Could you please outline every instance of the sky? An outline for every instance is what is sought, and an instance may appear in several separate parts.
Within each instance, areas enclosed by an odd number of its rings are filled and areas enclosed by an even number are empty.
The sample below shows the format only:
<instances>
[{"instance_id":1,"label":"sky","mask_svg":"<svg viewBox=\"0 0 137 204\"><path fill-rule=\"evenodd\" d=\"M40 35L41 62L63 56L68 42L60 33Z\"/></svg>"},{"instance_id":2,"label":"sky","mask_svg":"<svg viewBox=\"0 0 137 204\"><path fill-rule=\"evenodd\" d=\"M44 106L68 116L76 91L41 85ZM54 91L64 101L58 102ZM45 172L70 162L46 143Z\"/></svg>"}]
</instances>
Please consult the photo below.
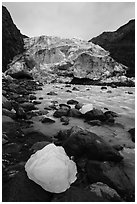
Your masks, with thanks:
<instances>
[{"instance_id":1,"label":"sky","mask_svg":"<svg viewBox=\"0 0 137 204\"><path fill-rule=\"evenodd\" d=\"M126 23L130 20L135 18L135 2L3 2L2 4L7 8L11 15L14 22L23 35L24 34L30 37L44 35L65 37L66 38L72 38L74 37L83 39L88 40L99 35L100 34L105 31L113 31L117 29Z\"/></svg>"}]
</instances>

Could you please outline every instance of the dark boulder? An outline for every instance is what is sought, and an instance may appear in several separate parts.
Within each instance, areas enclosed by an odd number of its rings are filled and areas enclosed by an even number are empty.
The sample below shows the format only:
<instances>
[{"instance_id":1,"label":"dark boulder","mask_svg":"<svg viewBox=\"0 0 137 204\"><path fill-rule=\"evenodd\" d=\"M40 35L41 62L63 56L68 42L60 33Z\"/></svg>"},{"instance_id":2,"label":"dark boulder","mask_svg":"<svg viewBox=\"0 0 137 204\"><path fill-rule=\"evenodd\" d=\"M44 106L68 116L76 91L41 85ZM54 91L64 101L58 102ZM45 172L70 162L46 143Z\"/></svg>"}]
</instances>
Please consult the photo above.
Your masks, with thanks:
<instances>
[{"instance_id":1,"label":"dark boulder","mask_svg":"<svg viewBox=\"0 0 137 204\"><path fill-rule=\"evenodd\" d=\"M5 202L47 202L51 201L53 194L48 192L43 189L37 184L35 183L27 177L27 175L25 171L21 171L13 178L10 181L3 185L3 196L2 201Z\"/></svg>"},{"instance_id":2,"label":"dark boulder","mask_svg":"<svg viewBox=\"0 0 137 204\"><path fill-rule=\"evenodd\" d=\"M93 110L89 111L84 114L84 118L87 120L96 120L105 121L106 119L105 115L104 115L103 111L102 111L99 109L97 109L93 108Z\"/></svg>"},{"instance_id":3,"label":"dark boulder","mask_svg":"<svg viewBox=\"0 0 137 204\"><path fill-rule=\"evenodd\" d=\"M81 118L83 116L81 112L78 110L74 108L73 108L69 110L68 116L70 117Z\"/></svg>"},{"instance_id":4,"label":"dark boulder","mask_svg":"<svg viewBox=\"0 0 137 204\"><path fill-rule=\"evenodd\" d=\"M55 123L55 120L51 119L53 118L48 117L44 117L41 121L43 123Z\"/></svg>"},{"instance_id":5,"label":"dark boulder","mask_svg":"<svg viewBox=\"0 0 137 204\"><path fill-rule=\"evenodd\" d=\"M76 126L72 128L68 131L67 129L67 135L65 131L65 141L62 142L62 146L63 146L66 152L69 156L73 156L77 158L78 158L84 155L89 159L95 160L106 161L106 160L120 162L123 158L118 151L117 151L113 148L101 138L95 134L93 133Z\"/></svg>"},{"instance_id":6,"label":"dark boulder","mask_svg":"<svg viewBox=\"0 0 137 204\"><path fill-rule=\"evenodd\" d=\"M71 99L72 100L69 100L68 99L67 104L74 105L78 104L79 102L75 100Z\"/></svg>"},{"instance_id":7,"label":"dark boulder","mask_svg":"<svg viewBox=\"0 0 137 204\"><path fill-rule=\"evenodd\" d=\"M101 182L102 182L105 184L106 184L112 188L114 188L124 200L129 201L134 201L134 188L132 184L129 179L128 175L126 174L121 166L117 164L106 162L92 161L88 161L86 168L87 173L90 183Z\"/></svg>"},{"instance_id":8,"label":"dark boulder","mask_svg":"<svg viewBox=\"0 0 137 204\"><path fill-rule=\"evenodd\" d=\"M131 136L131 139L134 143L135 141L135 128L133 128L128 131L129 132Z\"/></svg>"},{"instance_id":9,"label":"dark boulder","mask_svg":"<svg viewBox=\"0 0 137 204\"><path fill-rule=\"evenodd\" d=\"M61 109L56 110L53 115L55 117L59 118L63 116L68 116L68 111L70 110L59 108Z\"/></svg>"}]
</instances>

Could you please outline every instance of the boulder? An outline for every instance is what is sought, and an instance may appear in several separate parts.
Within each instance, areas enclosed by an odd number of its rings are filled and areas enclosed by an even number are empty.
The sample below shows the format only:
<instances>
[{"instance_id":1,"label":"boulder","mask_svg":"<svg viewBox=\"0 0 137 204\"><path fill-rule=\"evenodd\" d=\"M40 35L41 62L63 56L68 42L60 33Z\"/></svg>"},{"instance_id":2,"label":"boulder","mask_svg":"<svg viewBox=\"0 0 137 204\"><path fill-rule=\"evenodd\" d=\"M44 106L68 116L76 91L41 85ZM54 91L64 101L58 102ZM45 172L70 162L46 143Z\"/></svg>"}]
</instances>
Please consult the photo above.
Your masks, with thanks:
<instances>
[{"instance_id":1,"label":"boulder","mask_svg":"<svg viewBox=\"0 0 137 204\"><path fill-rule=\"evenodd\" d=\"M69 110L68 116L70 117L81 118L82 117L82 113L78 110L74 108L73 108Z\"/></svg>"},{"instance_id":2,"label":"boulder","mask_svg":"<svg viewBox=\"0 0 137 204\"><path fill-rule=\"evenodd\" d=\"M33 153L37 152L37 151L42 149L47 145L51 143L47 141L42 141L40 142L36 142L35 145L34 143L30 149Z\"/></svg>"},{"instance_id":3,"label":"boulder","mask_svg":"<svg viewBox=\"0 0 137 204\"><path fill-rule=\"evenodd\" d=\"M68 116L68 112L69 110L68 109L64 109L60 108L61 109L56 110L53 115L55 117L60 118L62 116Z\"/></svg>"},{"instance_id":4,"label":"boulder","mask_svg":"<svg viewBox=\"0 0 137 204\"><path fill-rule=\"evenodd\" d=\"M50 193L41 188L41 187L29 179L26 174L23 170L17 174L16 175L13 179L3 185L3 191L2 201L5 202L50 202L52 198L53 195Z\"/></svg>"},{"instance_id":5,"label":"boulder","mask_svg":"<svg viewBox=\"0 0 137 204\"><path fill-rule=\"evenodd\" d=\"M85 104L87 105L83 105L79 111L83 114L85 114L90 111L93 110L93 105L91 104Z\"/></svg>"},{"instance_id":6,"label":"boulder","mask_svg":"<svg viewBox=\"0 0 137 204\"><path fill-rule=\"evenodd\" d=\"M62 116L60 119L61 122L65 122L65 123L69 122L69 118L65 116Z\"/></svg>"},{"instance_id":7,"label":"boulder","mask_svg":"<svg viewBox=\"0 0 137 204\"><path fill-rule=\"evenodd\" d=\"M84 118L87 120L96 120L105 121L106 119L105 115L104 115L103 111L102 111L99 109L92 108L94 109L90 111L89 111L84 114Z\"/></svg>"},{"instance_id":8,"label":"boulder","mask_svg":"<svg viewBox=\"0 0 137 204\"><path fill-rule=\"evenodd\" d=\"M36 110L37 109L33 103L26 102L22 104L21 105L21 106L25 111L26 112L33 110Z\"/></svg>"},{"instance_id":9,"label":"boulder","mask_svg":"<svg viewBox=\"0 0 137 204\"><path fill-rule=\"evenodd\" d=\"M8 116L9 117L13 119L16 119L16 114L15 113L4 108L2 108L2 115Z\"/></svg>"},{"instance_id":10,"label":"boulder","mask_svg":"<svg viewBox=\"0 0 137 204\"><path fill-rule=\"evenodd\" d=\"M72 187L65 192L58 195L54 195L54 199L53 197L52 202L107 202L108 200L97 195L96 194L95 192L91 192L90 190L86 190L86 189L73 186L70 186Z\"/></svg>"},{"instance_id":11,"label":"boulder","mask_svg":"<svg viewBox=\"0 0 137 204\"><path fill-rule=\"evenodd\" d=\"M77 158L78 158L85 155L88 159L104 161L108 160L109 161L113 161L118 162L122 160L123 158L118 151L117 151L113 148L101 138L95 134L93 133L76 126L74 126L68 131L67 129L67 133L65 132L64 138L65 136L65 141L62 142L62 145L69 156L73 156Z\"/></svg>"},{"instance_id":12,"label":"boulder","mask_svg":"<svg viewBox=\"0 0 137 204\"><path fill-rule=\"evenodd\" d=\"M69 100L68 99L67 104L74 105L78 104L79 102L75 100L71 99L72 100Z\"/></svg>"},{"instance_id":13,"label":"boulder","mask_svg":"<svg viewBox=\"0 0 137 204\"><path fill-rule=\"evenodd\" d=\"M105 198L109 200L111 202L121 202L122 200L121 198L116 191L117 190L115 190L111 188L107 185L101 182L96 182L98 183L94 183L90 185L90 191L93 192L94 192L99 196L103 198Z\"/></svg>"},{"instance_id":14,"label":"boulder","mask_svg":"<svg viewBox=\"0 0 137 204\"><path fill-rule=\"evenodd\" d=\"M79 109L78 110L82 108L83 104L81 103L79 103L75 105L75 109Z\"/></svg>"},{"instance_id":15,"label":"boulder","mask_svg":"<svg viewBox=\"0 0 137 204\"><path fill-rule=\"evenodd\" d=\"M31 100L36 100L36 96L34 95L30 95L29 98Z\"/></svg>"},{"instance_id":16,"label":"boulder","mask_svg":"<svg viewBox=\"0 0 137 204\"><path fill-rule=\"evenodd\" d=\"M53 91L49 91L51 92L47 93L47 95L56 95L58 94Z\"/></svg>"},{"instance_id":17,"label":"boulder","mask_svg":"<svg viewBox=\"0 0 137 204\"><path fill-rule=\"evenodd\" d=\"M101 126L101 121L99 120L90 120L92 121L87 121L87 123L93 126Z\"/></svg>"},{"instance_id":18,"label":"boulder","mask_svg":"<svg viewBox=\"0 0 137 204\"><path fill-rule=\"evenodd\" d=\"M49 117L45 117L40 121L43 123L55 123L55 120L53 118Z\"/></svg>"},{"instance_id":19,"label":"boulder","mask_svg":"<svg viewBox=\"0 0 137 204\"><path fill-rule=\"evenodd\" d=\"M71 108L69 105L65 104L59 104L59 106L61 109L70 110Z\"/></svg>"},{"instance_id":20,"label":"boulder","mask_svg":"<svg viewBox=\"0 0 137 204\"><path fill-rule=\"evenodd\" d=\"M6 97L2 96L2 106L3 108L8 110L11 111L12 110L12 106L11 102L6 99Z\"/></svg>"},{"instance_id":21,"label":"boulder","mask_svg":"<svg viewBox=\"0 0 137 204\"><path fill-rule=\"evenodd\" d=\"M130 133L131 139L134 143L135 141L135 128L133 128L127 131Z\"/></svg>"},{"instance_id":22,"label":"boulder","mask_svg":"<svg viewBox=\"0 0 137 204\"><path fill-rule=\"evenodd\" d=\"M106 161L105 162L93 161L88 161L86 168L86 170L90 183L101 182L102 182L105 184L106 184L117 191L122 198L127 201L134 201L134 188L131 182L130 181L128 176L124 171L121 164L110 163Z\"/></svg>"}]
</instances>

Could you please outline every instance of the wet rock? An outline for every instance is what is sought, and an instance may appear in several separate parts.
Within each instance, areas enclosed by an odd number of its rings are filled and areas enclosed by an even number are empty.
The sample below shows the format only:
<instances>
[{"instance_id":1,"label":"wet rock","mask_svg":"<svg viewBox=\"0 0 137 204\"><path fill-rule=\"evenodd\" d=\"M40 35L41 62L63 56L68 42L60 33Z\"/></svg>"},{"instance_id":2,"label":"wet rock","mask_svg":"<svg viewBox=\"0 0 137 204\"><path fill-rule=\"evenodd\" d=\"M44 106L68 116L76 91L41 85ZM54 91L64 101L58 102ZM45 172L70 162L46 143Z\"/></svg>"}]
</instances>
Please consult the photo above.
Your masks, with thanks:
<instances>
[{"instance_id":1,"label":"wet rock","mask_svg":"<svg viewBox=\"0 0 137 204\"><path fill-rule=\"evenodd\" d=\"M75 87L73 87L72 90L75 91L79 91L79 89Z\"/></svg>"},{"instance_id":2,"label":"wet rock","mask_svg":"<svg viewBox=\"0 0 137 204\"><path fill-rule=\"evenodd\" d=\"M75 105L75 109L79 109L78 110L82 108L83 104L81 103L79 103Z\"/></svg>"},{"instance_id":3,"label":"wet rock","mask_svg":"<svg viewBox=\"0 0 137 204\"><path fill-rule=\"evenodd\" d=\"M29 98L31 100L36 100L36 96L34 95L30 95Z\"/></svg>"},{"instance_id":4,"label":"wet rock","mask_svg":"<svg viewBox=\"0 0 137 204\"><path fill-rule=\"evenodd\" d=\"M71 93L73 92L70 90L66 90L66 92Z\"/></svg>"},{"instance_id":5,"label":"wet rock","mask_svg":"<svg viewBox=\"0 0 137 204\"><path fill-rule=\"evenodd\" d=\"M82 117L82 113L78 110L74 108L73 108L69 110L68 116L70 117L81 118Z\"/></svg>"},{"instance_id":6,"label":"wet rock","mask_svg":"<svg viewBox=\"0 0 137 204\"><path fill-rule=\"evenodd\" d=\"M92 161L88 161L86 169L88 176L90 182L93 183L98 182L102 182L105 184L106 184L117 191L122 198L127 201L133 201L134 199L134 188L131 183L128 176L125 173L121 166L117 164L106 162Z\"/></svg>"},{"instance_id":7,"label":"wet rock","mask_svg":"<svg viewBox=\"0 0 137 204\"><path fill-rule=\"evenodd\" d=\"M87 159L106 161L104 160L120 162L123 158L118 151L117 151L113 148L101 138L95 134L93 133L76 126L73 126L69 131L65 132L64 136L66 140L62 142L62 146L63 146L66 152L69 156L73 156L77 158L81 157L81 156L85 155Z\"/></svg>"},{"instance_id":8,"label":"wet rock","mask_svg":"<svg viewBox=\"0 0 137 204\"><path fill-rule=\"evenodd\" d=\"M58 94L53 91L49 91L51 92L47 93L47 95L56 95Z\"/></svg>"},{"instance_id":9,"label":"wet rock","mask_svg":"<svg viewBox=\"0 0 137 204\"><path fill-rule=\"evenodd\" d=\"M59 107L62 109L66 110L70 110L71 108L69 105L65 104L59 104Z\"/></svg>"},{"instance_id":10,"label":"wet rock","mask_svg":"<svg viewBox=\"0 0 137 204\"><path fill-rule=\"evenodd\" d=\"M90 191L93 192L94 192L99 196L105 199L105 198L111 202L121 202L122 200L121 198L115 190L111 188L107 185L103 183L99 182L95 183L90 185Z\"/></svg>"},{"instance_id":11,"label":"wet rock","mask_svg":"<svg viewBox=\"0 0 137 204\"><path fill-rule=\"evenodd\" d=\"M35 101L37 100L33 101L33 103L34 105L41 104L41 101Z\"/></svg>"},{"instance_id":12,"label":"wet rock","mask_svg":"<svg viewBox=\"0 0 137 204\"><path fill-rule=\"evenodd\" d=\"M85 104L87 105L83 105L79 111L83 114L84 114L92 110L93 110L93 105L91 104Z\"/></svg>"},{"instance_id":13,"label":"wet rock","mask_svg":"<svg viewBox=\"0 0 137 204\"><path fill-rule=\"evenodd\" d=\"M105 121L106 119L106 118L103 112L99 109L92 108L94 109L90 111L89 111L84 114L84 118L87 120L96 120Z\"/></svg>"},{"instance_id":14,"label":"wet rock","mask_svg":"<svg viewBox=\"0 0 137 204\"><path fill-rule=\"evenodd\" d=\"M52 197L52 194L48 192L43 189L38 185L32 181L28 178L25 171L21 171L13 178L3 186L3 192L2 201L5 202L47 202L51 201Z\"/></svg>"},{"instance_id":15,"label":"wet rock","mask_svg":"<svg viewBox=\"0 0 137 204\"><path fill-rule=\"evenodd\" d=\"M112 91L110 90L108 90L107 93L112 93Z\"/></svg>"},{"instance_id":16,"label":"wet rock","mask_svg":"<svg viewBox=\"0 0 137 204\"><path fill-rule=\"evenodd\" d=\"M2 106L3 108L8 110L11 111L12 110L12 106L11 102L6 99L6 97L2 96Z\"/></svg>"},{"instance_id":17,"label":"wet rock","mask_svg":"<svg viewBox=\"0 0 137 204\"><path fill-rule=\"evenodd\" d=\"M106 86L102 86L101 89L102 90L106 90L108 88Z\"/></svg>"},{"instance_id":18,"label":"wet rock","mask_svg":"<svg viewBox=\"0 0 137 204\"><path fill-rule=\"evenodd\" d=\"M101 126L101 121L99 120L90 120L92 121L87 121L87 123L93 126Z\"/></svg>"},{"instance_id":19,"label":"wet rock","mask_svg":"<svg viewBox=\"0 0 137 204\"><path fill-rule=\"evenodd\" d=\"M39 97L39 100L43 100L43 97Z\"/></svg>"},{"instance_id":20,"label":"wet rock","mask_svg":"<svg viewBox=\"0 0 137 204\"><path fill-rule=\"evenodd\" d=\"M71 99L72 100L69 100L68 99L67 104L74 105L78 104L79 102L75 100Z\"/></svg>"},{"instance_id":21,"label":"wet rock","mask_svg":"<svg viewBox=\"0 0 137 204\"><path fill-rule=\"evenodd\" d=\"M101 202L106 201L106 202L109 200L99 197L101 196L97 196L96 193L92 192L90 192L90 191L83 188L79 188L79 187L72 186L71 188L66 191L66 192L55 195L54 194L54 198L53 198L52 202Z\"/></svg>"},{"instance_id":22,"label":"wet rock","mask_svg":"<svg viewBox=\"0 0 137 204\"><path fill-rule=\"evenodd\" d=\"M21 105L21 106L25 111L26 112L37 109L34 105L33 103L26 102L22 104Z\"/></svg>"},{"instance_id":23,"label":"wet rock","mask_svg":"<svg viewBox=\"0 0 137 204\"><path fill-rule=\"evenodd\" d=\"M2 115L8 116L9 117L13 119L16 119L16 114L15 113L4 108L2 108Z\"/></svg>"},{"instance_id":24,"label":"wet rock","mask_svg":"<svg viewBox=\"0 0 137 204\"><path fill-rule=\"evenodd\" d=\"M69 118L64 116L63 115L60 119L61 122L69 122Z\"/></svg>"},{"instance_id":25,"label":"wet rock","mask_svg":"<svg viewBox=\"0 0 137 204\"><path fill-rule=\"evenodd\" d=\"M3 153L11 153L9 154L15 153L19 153L20 149L21 149L21 145L20 145L16 143L11 143L4 145L4 148L2 149Z\"/></svg>"},{"instance_id":26,"label":"wet rock","mask_svg":"<svg viewBox=\"0 0 137 204\"><path fill-rule=\"evenodd\" d=\"M45 117L40 121L43 123L55 123L55 120L50 117Z\"/></svg>"},{"instance_id":27,"label":"wet rock","mask_svg":"<svg viewBox=\"0 0 137 204\"><path fill-rule=\"evenodd\" d=\"M68 111L70 110L64 109L59 108L61 109L56 110L53 115L55 117L60 118L62 116L68 116Z\"/></svg>"},{"instance_id":28,"label":"wet rock","mask_svg":"<svg viewBox=\"0 0 137 204\"><path fill-rule=\"evenodd\" d=\"M29 147L30 147L37 142L45 141L48 142L46 141L51 142L52 142L52 139L48 136L44 135L42 132L36 131L31 131L33 132L29 132L25 134L26 142L26 143L28 146Z\"/></svg>"},{"instance_id":29,"label":"wet rock","mask_svg":"<svg viewBox=\"0 0 137 204\"><path fill-rule=\"evenodd\" d=\"M109 85L113 88L117 88L118 87L114 84Z\"/></svg>"},{"instance_id":30,"label":"wet rock","mask_svg":"<svg viewBox=\"0 0 137 204\"><path fill-rule=\"evenodd\" d=\"M128 131L130 133L131 139L134 143L135 141L135 128L133 128Z\"/></svg>"},{"instance_id":31,"label":"wet rock","mask_svg":"<svg viewBox=\"0 0 137 204\"><path fill-rule=\"evenodd\" d=\"M40 142L36 142L35 145L34 143L30 149L33 153L37 152L37 151L42 149L47 145L51 143L47 141L42 141Z\"/></svg>"}]
</instances>

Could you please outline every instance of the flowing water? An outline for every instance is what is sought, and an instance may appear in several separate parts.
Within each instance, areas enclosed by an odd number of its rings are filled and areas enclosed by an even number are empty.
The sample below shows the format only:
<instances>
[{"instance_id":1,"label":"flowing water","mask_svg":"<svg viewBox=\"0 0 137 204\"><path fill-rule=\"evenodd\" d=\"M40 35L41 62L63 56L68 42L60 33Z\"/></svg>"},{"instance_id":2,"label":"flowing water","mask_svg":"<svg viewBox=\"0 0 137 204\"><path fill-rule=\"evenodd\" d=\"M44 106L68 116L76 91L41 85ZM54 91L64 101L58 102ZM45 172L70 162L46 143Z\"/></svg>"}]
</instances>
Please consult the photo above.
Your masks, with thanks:
<instances>
[{"instance_id":1,"label":"flowing water","mask_svg":"<svg viewBox=\"0 0 137 204\"><path fill-rule=\"evenodd\" d=\"M44 107L49 104L53 101L57 101L59 105L61 103L66 103L68 100L73 99L78 101L84 104L91 103L96 108L98 108L106 112L106 108L119 114L119 117L116 118L114 125L91 126L85 122L81 119L71 118L68 126L64 126L57 117L53 119L57 122L51 124L43 123L39 120L44 116L33 117L34 127L33 125L33 130L37 130L42 132L46 135L52 137L57 134L58 131L62 129L68 129L75 125L85 128L95 133L101 137L112 145L121 145L125 147L121 152L124 156L124 162L125 170L127 174L130 178L134 186L135 174L134 176L135 168L135 145L132 141L128 132L128 130L135 127L135 87L123 87L113 88L109 87L102 91L100 86L82 85L71 85L71 87L66 87L65 84L45 84L42 90L36 92L37 100L39 97L43 97L40 104L36 106L41 110L44 110ZM46 94L51 91L57 92L57 95L48 95ZM54 110L52 110L46 115L53 117ZM76 87L79 91L74 91L72 87ZM72 91L72 93L66 91L68 90Z\"/></svg>"}]
</instances>

